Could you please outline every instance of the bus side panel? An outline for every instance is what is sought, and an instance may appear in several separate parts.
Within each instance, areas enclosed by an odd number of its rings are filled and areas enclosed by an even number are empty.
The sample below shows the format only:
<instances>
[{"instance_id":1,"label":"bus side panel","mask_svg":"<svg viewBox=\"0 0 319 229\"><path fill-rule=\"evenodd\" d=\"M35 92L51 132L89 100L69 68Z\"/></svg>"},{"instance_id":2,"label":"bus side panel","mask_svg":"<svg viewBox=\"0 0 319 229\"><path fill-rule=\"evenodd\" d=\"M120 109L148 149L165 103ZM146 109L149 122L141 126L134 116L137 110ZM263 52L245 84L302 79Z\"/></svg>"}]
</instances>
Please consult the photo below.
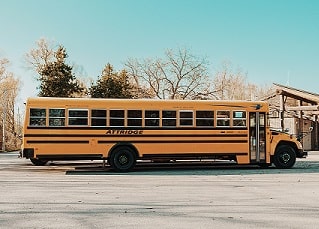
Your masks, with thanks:
<instances>
[{"instance_id":1,"label":"bus side panel","mask_svg":"<svg viewBox=\"0 0 319 229\"><path fill-rule=\"evenodd\" d=\"M37 147L35 149L35 156L40 155L47 155L58 154L56 155L63 154L87 154L91 153L90 145L88 144L82 144L79 146L80 143L74 143L76 144L68 143L55 143L53 144L45 144L37 145Z\"/></svg>"},{"instance_id":2,"label":"bus side panel","mask_svg":"<svg viewBox=\"0 0 319 229\"><path fill-rule=\"evenodd\" d=\"M237 156L238 163L249 163L249 156L247 146L248 145L244 143L238 144L238 143L231 147L226 147L228 148L227 152L225 149L225 145L220 143L219 144L215 143L203 143L199 144L189 143L177 143L163 144L150 143L146 144L135 144L135 145L139 152L143 152L141 155L142 158L146 158L154 156L155 157L160 155L170 157L173 159L193 157L196 158L196 157L201 158L205 157L210 158L216 158L226 156L224 157L231 156Z\"/></svg>"},{"instance_id":3,"label":"bus side panel","mask_svg":"<svg viewBox=\"0 0 319 229\"><path fill-rule=\"evenodd\" d=\"M26 140L25 148L34 149L34 158L43 158L55 160L72 159L80 159L80 158L84 159L102 158L102 154L100 154L95 151L93 151L94 147L89 140L54 140L54 142L50 141L42 140L38 141L31 140L28 142L35 142L35 144L27 144L28 140Z\"/></svg>"}]
</instances>

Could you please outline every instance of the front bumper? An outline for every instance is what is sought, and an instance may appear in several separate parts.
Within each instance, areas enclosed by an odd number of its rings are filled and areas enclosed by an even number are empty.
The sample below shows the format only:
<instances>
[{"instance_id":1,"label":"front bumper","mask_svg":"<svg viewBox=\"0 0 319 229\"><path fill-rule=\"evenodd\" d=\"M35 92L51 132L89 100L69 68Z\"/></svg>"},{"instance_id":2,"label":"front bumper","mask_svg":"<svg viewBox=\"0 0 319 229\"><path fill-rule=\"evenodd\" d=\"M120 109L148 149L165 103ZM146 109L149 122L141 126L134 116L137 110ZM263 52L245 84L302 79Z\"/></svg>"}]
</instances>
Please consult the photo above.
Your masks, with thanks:
<instances>
[{"instance_id":1,"label":"front bumper","mask_svg":"<svg viewBox=\"0 0 319 229\"><path fill-rule=\"evenodd\" d=\"M30 158L34 158L34 149L32 148L24 148L22 151L22 157L24 157L28 159Z\"/></svg>"},{"instance_id":2,"label":"front bumper","mask_svg":"<svg viewBox=\"0 0 319 229\"><path fill-rule=\"evenodd\" d=\"M308 152L303 150L304 149L299 149L297 153L297 157L300 158L306 158L308 156Z\"/></svg>"}]
</instances>

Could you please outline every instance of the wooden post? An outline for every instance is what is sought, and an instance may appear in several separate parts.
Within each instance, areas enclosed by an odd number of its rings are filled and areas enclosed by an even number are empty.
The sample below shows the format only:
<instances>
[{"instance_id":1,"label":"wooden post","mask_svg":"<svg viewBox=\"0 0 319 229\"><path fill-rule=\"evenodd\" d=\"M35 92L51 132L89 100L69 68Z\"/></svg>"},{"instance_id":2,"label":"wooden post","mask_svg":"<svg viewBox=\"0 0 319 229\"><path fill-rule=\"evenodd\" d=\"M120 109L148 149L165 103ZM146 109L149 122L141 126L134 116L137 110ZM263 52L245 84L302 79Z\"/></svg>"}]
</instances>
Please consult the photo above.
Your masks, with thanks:
<instances>
[{"instance_id":1,"label":"wooden post","mask_svg":"<svg viewBox=\"0 0 319 229\"><path fill-rule=\"evenodd\" d=\"M318 133L319 129L318 131L318 115L314 115L314 125L311 135L312 135L314 142L313 140L314 145L311 147L315 150L318 150L319 148L319 142L317 141L319 141L318 137L319 139Z\"/></svg>"},{"instance_id":2,"label":"wooden post","mask_svg":"<svg viewBox=\"0 0 319 229\"><path fill-rule=\"evenodd\" d=\"M281 130L284 131L284 97L281 93L280 96L280 118L281 126Z\"/></svg>"},{"instance_id":3,"label":"wooden post","mask_svg":"<svg viewBox=\"0 0 319 229\"><path fill-rule=\"evenodd\" d=\"M301 137L301 142L303 145L303 139L302 137L304 133L303 134L304 130L304 124L303 115L303 111L304 110L300 109L298 113L299 122L298 125L299 123L298 128L298 133ZM298 106L302 107L300 106L302 106L302 100L299 100L298 102Z\"/></svg>"}]
</instances>

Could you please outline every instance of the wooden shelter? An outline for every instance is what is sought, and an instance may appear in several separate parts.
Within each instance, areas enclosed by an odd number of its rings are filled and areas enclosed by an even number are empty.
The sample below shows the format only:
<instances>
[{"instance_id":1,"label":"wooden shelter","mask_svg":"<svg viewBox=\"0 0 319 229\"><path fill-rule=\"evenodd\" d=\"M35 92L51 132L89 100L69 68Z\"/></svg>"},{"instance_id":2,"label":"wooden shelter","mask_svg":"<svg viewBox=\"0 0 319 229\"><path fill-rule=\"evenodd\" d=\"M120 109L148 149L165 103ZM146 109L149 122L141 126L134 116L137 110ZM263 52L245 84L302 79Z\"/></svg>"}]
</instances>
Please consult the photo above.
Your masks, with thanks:
<instances>
[{"instance_id":1,"label":"wooden shelter","mask_svg":"<svg viewBox=\"0 0 319 229\"><path fill-rule=\"evenodd\" d=\"M319 148L318 120L319 110L319 94L312 93L307 91L286 86L274 83L275 89L274 95L266 99L270 102L271 112L270 113L271 123L274 127L284 131L289 128L289 133L294 134L300 138L306 150L318 150Z\"/></svg>"}]
</instances>

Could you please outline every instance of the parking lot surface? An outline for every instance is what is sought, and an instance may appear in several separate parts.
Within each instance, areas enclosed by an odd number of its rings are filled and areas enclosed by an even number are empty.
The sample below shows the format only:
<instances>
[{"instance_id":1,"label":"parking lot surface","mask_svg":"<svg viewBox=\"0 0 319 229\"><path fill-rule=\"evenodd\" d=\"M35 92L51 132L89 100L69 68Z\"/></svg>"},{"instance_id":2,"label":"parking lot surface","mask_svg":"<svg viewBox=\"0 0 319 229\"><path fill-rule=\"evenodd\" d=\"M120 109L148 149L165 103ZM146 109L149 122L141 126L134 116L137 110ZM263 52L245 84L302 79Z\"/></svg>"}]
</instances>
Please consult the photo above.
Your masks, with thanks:
<instances>
[{"instance_id":1,"label":"parking lot surface","mask_svg":"<svg viewBox=\"0 0 319 229\"><path fill-rule=\"evenodd\" d=\"M298 159L293 169L281 170L273 168L263 169L252 166L229 166L209 163L201 164L164 165L140 164L133 172L122 174L112 172L108 167L103 168L101 162L55 162L43 167L33 166L29 160L18 158L18 152L0 154L0 228L144 228L286 228L319 228L319 152L310 152L307 159Z\"/></svg>"}]
</instances>

